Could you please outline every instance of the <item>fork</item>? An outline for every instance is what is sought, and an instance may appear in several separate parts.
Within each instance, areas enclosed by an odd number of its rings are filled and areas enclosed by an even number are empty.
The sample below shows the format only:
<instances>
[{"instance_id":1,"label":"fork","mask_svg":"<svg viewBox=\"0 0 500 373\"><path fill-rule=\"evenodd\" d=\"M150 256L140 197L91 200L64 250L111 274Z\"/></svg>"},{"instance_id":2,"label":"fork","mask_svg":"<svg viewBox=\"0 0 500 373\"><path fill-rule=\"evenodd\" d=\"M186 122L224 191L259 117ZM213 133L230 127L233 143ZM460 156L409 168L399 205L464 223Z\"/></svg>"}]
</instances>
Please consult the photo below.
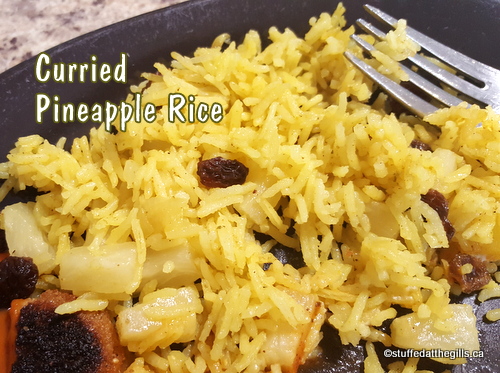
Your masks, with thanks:
<instances>
[{"instance_id":1,"label":"fork","mask_svg":"<svg viewBox=\"0 0 500 373\"><path fill-rule=\"evenodd\" d=\"M479 83L474 84L460 76L450 72L434 63L429 59L419 54L407 59L412 64L425 71L439 81L455 90L458 94L462 94L477 102L491 106L494 111L500 114L500 71L492 67L470 58L407 26L406 30L407 36L435 57L456 70L458 74L462 73ZM390 95L416 115L423 118L427 115L436 111L438 107L423 99L389 78L385 76L347 50L344 54L347 59L375 82ZM400 63L400 67L408 74L409 81L421 90L445 106L451 107L460 104L463 100L432 83L411 69ZM376 19L392 27L396 27L397 19L370 5L365 5L365 10ZM380 40L385 39L385 33L363 19L358 19L357 24L365 32ZM373 52L375 48L356 34L350 37L365 51L369 53Z\"/></svg>"}]
</instances>

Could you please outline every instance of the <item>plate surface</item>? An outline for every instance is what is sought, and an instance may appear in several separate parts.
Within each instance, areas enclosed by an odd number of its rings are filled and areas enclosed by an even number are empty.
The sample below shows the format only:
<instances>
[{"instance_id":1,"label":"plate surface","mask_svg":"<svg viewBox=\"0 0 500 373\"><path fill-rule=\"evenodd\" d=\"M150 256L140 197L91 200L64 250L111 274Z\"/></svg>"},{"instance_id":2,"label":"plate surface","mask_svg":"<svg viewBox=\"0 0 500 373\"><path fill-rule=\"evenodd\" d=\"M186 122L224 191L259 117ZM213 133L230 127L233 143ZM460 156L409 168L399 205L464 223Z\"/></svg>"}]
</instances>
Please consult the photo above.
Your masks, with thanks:
<instances>
[{"instance_id":1,"label":"plate surface","mask_svg":"<svg viewBox=\"0 0 500 373\"><path fill-rule=\"evenodd\" d=\"M18 137L36 133L54 142L62 136L69 139L86 134L95 123L79 123L55 124L50 121L51 114L47 112L43 124L35 123L35 94L43 92L50 96L59 95L62 102L85 103L90 105L107 101L117 103L126 96L130 84L137 80L139 73L145 71L154 71L153 63L157 61L168 61L172 50L188 55L201 46L209 46L214 38L224 32L230 33L233 40L240 41L249 29L256 29L266 39L268 27L275 26L281 29L287 27L301 35L309 28L308 19L324 11L332 12L338 4L338 0L192 0L121 22L72 40L47 51L53 62L89 62L90 55L96 55L99 62L117 63L121 52L128 53L128 83L41 83L36 81L34 73L35 57L7 71L0 75L0 162L4 161L6 156ZM359 17L367 17L361 5L368 3L380 8L397 18L406 18L412 27L470 56L494 67L500 68L500 0L345 0L346 17L350 25ZM485 358L472 360L467 365L453 368L453 372L500 372L500 324L485 323L483 317L487 309L500 307L500 302L490 301L479 306L472 296L459 300L472 304L478 316L481 343ZM363 372L359 352L354 349L342 354L336 353L325 363L310 369L317 372ZM10 196L0 207L15 200Z\"/></svg>"}]
</instances>

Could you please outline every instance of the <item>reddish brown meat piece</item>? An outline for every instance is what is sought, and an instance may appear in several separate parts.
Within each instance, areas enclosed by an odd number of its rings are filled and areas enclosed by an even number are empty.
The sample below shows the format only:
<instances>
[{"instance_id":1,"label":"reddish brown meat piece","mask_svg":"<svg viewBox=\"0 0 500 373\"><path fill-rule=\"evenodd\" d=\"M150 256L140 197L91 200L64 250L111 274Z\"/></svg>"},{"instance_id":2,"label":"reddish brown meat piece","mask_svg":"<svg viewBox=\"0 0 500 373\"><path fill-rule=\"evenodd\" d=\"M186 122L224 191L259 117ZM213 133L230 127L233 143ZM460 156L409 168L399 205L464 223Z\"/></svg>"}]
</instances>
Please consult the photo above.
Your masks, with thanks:
<instances>
[{"instance_id":1,"label":"reddish brown meat piece","mask_svg":"<svg viewBox=\"0 0 500 373\"><path fill-rule=\"evenodd\" d=\"M83 311L72 314L62 315L54 313L55 308L64 303L75 299L74 295L55 290L44 292L39 298L28 302L21 308L16 326L17 332L15 343L16 359L12 367L12 373L119 373L125 370L125 355L124 348L120 345L114 323L106 311L92 312Z\"/></svg>"}]
</instances>

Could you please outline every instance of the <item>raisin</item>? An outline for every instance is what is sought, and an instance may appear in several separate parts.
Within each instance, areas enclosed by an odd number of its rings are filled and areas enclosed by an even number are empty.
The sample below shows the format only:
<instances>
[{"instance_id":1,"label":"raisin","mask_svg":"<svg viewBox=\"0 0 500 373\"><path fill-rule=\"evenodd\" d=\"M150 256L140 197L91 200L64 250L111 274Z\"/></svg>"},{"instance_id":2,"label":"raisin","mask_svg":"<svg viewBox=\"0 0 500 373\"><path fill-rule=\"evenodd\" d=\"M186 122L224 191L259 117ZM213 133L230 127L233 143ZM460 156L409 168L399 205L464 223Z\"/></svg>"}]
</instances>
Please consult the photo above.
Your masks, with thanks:
<instances>
[{"instance_id":1,"label":"raisin","mask_svg":"<svg viewBox=\"0 0 500 373\"><path fill-rule=\"evenodd\" d=\"M197 173L200 178L201 183L208 188L225 188L230 186L244 183L248 174L248 168L240 162L236 160L231 160L220 157L217 157L198 162L198 168Z\"/></svg>"},{"instance_id":2,"label":"raisin","mask_svg":"<svg viewBox=\"0 0 500 373\"><path fill-rule=\"evenodd\" d=\"M491 276L487 269L487 262L477 257L461 253L457 253L449 263L449 279L454 282L460 285L462 292L468 294L480 289L491 281ZM472 270L468 273L462 273L461 268L467 264L472 265Z\"/></svg>"},{"instance_id":3,"label":"raisin","mask_svg":"<svg viewBox=\"0 0 500 373\"><path fill-rule=\"evenodd\" d=\"M431 146L417 139L415 139L410 143L410 147L418 149L422 151L432 151Z\"/></svg>"},{"instance_id":4,"label":"raisin","mask_svg":"<svg viewBox=\"0 0 500 373\"><path fill-rule=\"evenodd\" d=\"M421 200L426 203L437 212L443 224L448 240L451 240L455 233L455 229L452 225L448 218L448 210L449 212L448 202L442 194L436 190L430 189L427 194L421 196Z\"/></svg>"},{"instance_id":5,"label":"raisin","mask_svg":"<svg viewBox=\"0 0 500 373\"><path fill-rule=\"evenodd\" d=\"M10 307L11 301L15 299L24 299L29 297L35 289L38 277L38 269L31 258L23 257L9 256L0 262L0 308L6 308Z\"/></svg>"}]
</instances>

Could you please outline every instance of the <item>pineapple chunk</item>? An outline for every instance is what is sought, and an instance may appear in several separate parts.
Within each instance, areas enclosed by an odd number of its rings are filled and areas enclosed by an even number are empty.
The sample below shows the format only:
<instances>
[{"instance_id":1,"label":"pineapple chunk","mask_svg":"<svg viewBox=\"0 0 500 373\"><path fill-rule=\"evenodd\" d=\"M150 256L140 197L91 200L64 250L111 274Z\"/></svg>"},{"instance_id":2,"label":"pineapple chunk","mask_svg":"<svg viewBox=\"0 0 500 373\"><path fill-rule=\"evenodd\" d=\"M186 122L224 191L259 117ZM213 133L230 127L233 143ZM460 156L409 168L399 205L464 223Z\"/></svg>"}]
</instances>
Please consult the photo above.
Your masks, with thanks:
<instances>
[{"instance_id":1,"label":"pineapple chunk","mask_svg":"<svg viewBox=\"0 0 500 373\"><path fill-rule=\"evenodd\" d=\"M184 343L195 339L197 330L197 314L201 313L203 309L198 292L194 286L177 289L173 288L165 288L145 295L141 302L120 312L117 318L116 326L122 344L127 346L130 351L142 353L146 351L151 351L158 347L165 348L174 343Z\"/></svg>"},{"instance_id":2,"label":"pineapple chunk","mask_svg":"<svg viewBox=\"0 0 500 373\"><path fill-rule=\"evenodd\" d=\"M266 340L262 348L262 353L268 367L279 363L283 372L296 372L298 366L302 365L311 356L312 356L322 337L321 328L325 320L325 308L323 303L318 301L314 295L309 295L298 292L287 290L286 293L293 297L300 305L302 305L310 318L310 322L294 327L287 323L283 322L277 322L274 329L266 330Z\"/></svg>"},{"instance_id":3,"label":"pineapple chunk","mask_svg":"<svg viewBox=\"0 0 500 373\"><path fill-rule=\"evenodd\" d=\"M103 245L97 250L92 250L87 247L77 247L70 250L62 256L60 266L60 277L61 289L70 290L77 294L81 294L87 292L93 292L107 294L122 294L120 293L132 294L138 287L140 281L141 267L138 262L136 248L136 244L132 242L126 242L117 244Z\"/></svg>"},{"instance_id":4,"label":"pineapple chunk","mask_svg":"<svg viewBox=\"0 0 500 373\"><path fill-rule=\"evenodd\" d=\"M14 256L26 257L30 257L38 268L40 274L50 273L55 268L55 248L48 243L46 236L37 223L34 214L34 202L18 203L5 207L2 213L4 220L5 235L10 254Z\"/></svg>"},{"instance_id":5,"label":"pineapple chunk","mask_svg":"<svg viewBox=\"0 0 500 373\"><path fill-rule=\"evenodd\" d=\"M179 287L191 284L202 276L195 263L194 257L189 246L185 245L160 251L149 250L144 265L142 280L142 286L152 280L158 281L157 285L159 288L168 287ZM171 270L166 270L166 264L170 264Z\"/></svg>"},{"instance_id":6,"label":"pineapple chunk","mask_svg":"<svg viewBox=\"0 0 500 373\"><path fill-rule=\"evenodd\" d=\"M391 325L391 332L393 345L401 348L417 350L427 350L456 351L460 349L464 351L479 351L479 345L478 332L476 326L476 318L470 305L462 304L450 304L451 316L438 325L436 319L432 317L424 319L420 318L417 313L413 313L394 319ZM466 363L465 358L450 359L445 357L442 358L438 357L433 359L448 364L462 364Z\"/></svg>"}]
</instances>

